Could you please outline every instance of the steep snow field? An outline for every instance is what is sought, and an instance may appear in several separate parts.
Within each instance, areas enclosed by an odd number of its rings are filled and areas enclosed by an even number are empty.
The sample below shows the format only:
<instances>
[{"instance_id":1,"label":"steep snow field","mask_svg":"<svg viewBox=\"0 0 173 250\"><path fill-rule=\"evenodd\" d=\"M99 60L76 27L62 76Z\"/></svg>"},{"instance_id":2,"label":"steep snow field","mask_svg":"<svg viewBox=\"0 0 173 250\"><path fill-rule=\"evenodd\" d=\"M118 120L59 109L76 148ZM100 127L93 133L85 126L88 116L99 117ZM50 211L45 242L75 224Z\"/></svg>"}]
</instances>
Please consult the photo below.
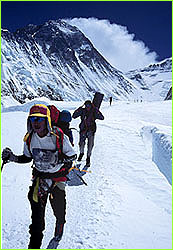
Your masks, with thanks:
<instances>
[{"instance_id":1,"label":"steep snow field","mask_svg":"<svg viewBox=\"0 0 173 250\"><path fill-rule=\"evenodd\" d=\"M171 136L171 128L172 124L171 117L171 101L166 102L146 102L140 103L114 102L112 106L105 102L102 106L101 110L105 117L105 121L97 121L97 131L95 139L95 145L91 159L91 165L90 169L93 173L88 173L83 176L88 185L68 186L66 188L67 207L66 222L64 234L59 246L60 249L172 249L172 188L165 176L161 173L156 165L152 160L151 147L151 139L143 128L149 126L153 126L164 131L167 135ZM27 198L28 186L31 185L31 171L30 164L19 165L19 164L10 163L4 166L2 176L2 249L26 249L27 247L29 238L28 227L30 223L30 208ZM26 131L26 120L28 107L32 104L27 104L4 110L2 114L2 148L9 146L16 154L21 154L23 147L23 136ZM48 202L46 213L46 228L42 248L45 249L49 241L53 235L55 219ZM58 102L57 105L60 109L69 109L71 112L83 102ZM74 130L75 144L75 148L78 153L78 132ZM79 119L72 120L71 127L78 128Z\"/></svg>"}]
</instances>

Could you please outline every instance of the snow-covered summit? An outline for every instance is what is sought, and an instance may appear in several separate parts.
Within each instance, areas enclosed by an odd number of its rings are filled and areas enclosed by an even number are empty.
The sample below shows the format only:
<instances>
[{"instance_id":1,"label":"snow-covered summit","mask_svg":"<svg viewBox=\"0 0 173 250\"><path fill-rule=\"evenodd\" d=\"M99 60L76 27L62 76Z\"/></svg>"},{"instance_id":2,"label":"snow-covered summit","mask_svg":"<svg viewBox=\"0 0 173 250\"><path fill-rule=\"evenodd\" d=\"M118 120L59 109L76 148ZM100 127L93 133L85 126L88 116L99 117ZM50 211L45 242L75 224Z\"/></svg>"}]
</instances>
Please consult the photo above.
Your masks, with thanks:
<instances>
[{"instance_id":1,"label":"snow-covered summit","mask_svg":"<svg viewBox=\"0 0 173 250\"><path fill-rule=\"evenodd\" d=\"M165 59L160 62L153 64L151 64L140 71L143 71L141 72L146 71L151 71L156 70L161 71L165 71L167 70L168 72L172 71L172 57Z\"/></svg>"},{"instance_id":2,"label":"snow-covered summit","mask_svg":"<svg viewBox=\"0 0 173 250\"><path fill-rule=\"evenodd\" d=\"M33 25L31 24L12 33L2 31L2 40L1 44L2 52L2 104L4 97L8 96L22 103L35 98L43 96L47 97L51 100L82 100L93 96L97 90L105 94L105 100L111 96L115 99L129 99L131 95L135 92L136 88L129 79L126 78L121 72L110 65L98 51L94 48L92 44L78 28L72 26L61 20L53 21L51 20L41 25Z\"/></svg>"},{"instance_id":3,"label":"snow-covered summit","mask_svg":"<svg viewBox=\"0 0 173 250\"><path fill-rule=\"evenodd\" d=\"M126 74L127 77L133 81L136 85L139 88L138 97L144 100L154 101L159 100L164 100L166 97L172 85L172 58L168 58L158 63L148 65L142 69L138 69L130 71Z\"/></svg>"},{"instance_id":4,"label":"snow-covered summit","mask_svg":"<svg viewBox=\"0 0 173 250\"><path fill-rule=\"evenodd\" d=\"M49 98L49 100L70 100L74 101L87 99L91 99L96 91L102 92L106 101L111 95L114 100L164 100L171 86L172 80L172 58L169 58L159 63L149 65L142 69L130 71L126 74L115 68L101 55L86 36L76 27L69 24L63 20L50 20L41 25L36 25L30 24L12 33L7 30L2 29L1 50L2 68L1 81L1 102L4 106L7 98L22 103L43 96Z\"/></svg>"}]
</instances>

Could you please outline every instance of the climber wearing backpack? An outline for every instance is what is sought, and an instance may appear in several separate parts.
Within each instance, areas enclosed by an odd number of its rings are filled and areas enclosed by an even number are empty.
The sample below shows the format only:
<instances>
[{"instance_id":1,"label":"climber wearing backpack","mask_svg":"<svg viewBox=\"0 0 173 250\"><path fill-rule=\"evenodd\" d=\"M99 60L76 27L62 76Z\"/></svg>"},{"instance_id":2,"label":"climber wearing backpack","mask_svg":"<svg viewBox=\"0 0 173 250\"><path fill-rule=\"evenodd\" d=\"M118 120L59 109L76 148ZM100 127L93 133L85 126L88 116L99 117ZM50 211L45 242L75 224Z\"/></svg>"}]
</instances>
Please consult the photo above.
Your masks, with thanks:
<instances>
[{"instance_id":1,"label":"climber wearing backpack","mask_svg":"<svg viewBox=\"0 0 173 250\"><path fill-rule=\"evenodd\" d=\"M24 139L24 146L23 155L16 156L9 148L4 149L2 153L2 159L5 161L11 161L19 163L25 163L33 161L33 183L29 190L28 197L31 206L32 214L31 216L32 222L29 228L30 238L28 249L40 249L43 236L43 232L45 228L45 209L48 197L50 201L53 212L56 218L56 222L54 236L46 249L56 249L62 237L65 220L66 207L65 188L66 175L68 174L71 163L77 157L67 137L60 128L52 127L51 120L51 114L49 108L45 105L37 104L31 107L27 121L27 133Z\"/></svg>"},{"instance_id":2,"label":"climber wearing backpack","mask_svg":"<svg viewBox=\"0 0 173 250\"><path fill-rule=\"evenodd\" d=\"M89 167L90 165L90 160L91 154L94 144L94 138L96 130L96 124L95 120L97 119L104 120L104 117L97 107L96 108L90 100L86 100L88 101L85 101L84 105L75 110L72 116L74 119L80 116L81 120L81 123L79 124L80 132L79 145L80 153L78 159L78 161L81 161L84 154L84 150L86 139L88 140L87 151L86 165ZM84 108L82 107L85 106Z\"/></svg>"},{"instance_id":3,"label":"climber wearing backpack","mask_svg":"<svg viewBox=\"0 0 173 250\"><path fill-rule=\"evenodd\" d=\"M67 110L62 110L60 113L59 119L58 122L58 127L62 129L65 135L66 134L69 138L69 139L71 143L73 147L74 145L73 141L73 137L72 130L70 128L70 123L72 119L71 113Z\"/></svg>"}]
</instances>

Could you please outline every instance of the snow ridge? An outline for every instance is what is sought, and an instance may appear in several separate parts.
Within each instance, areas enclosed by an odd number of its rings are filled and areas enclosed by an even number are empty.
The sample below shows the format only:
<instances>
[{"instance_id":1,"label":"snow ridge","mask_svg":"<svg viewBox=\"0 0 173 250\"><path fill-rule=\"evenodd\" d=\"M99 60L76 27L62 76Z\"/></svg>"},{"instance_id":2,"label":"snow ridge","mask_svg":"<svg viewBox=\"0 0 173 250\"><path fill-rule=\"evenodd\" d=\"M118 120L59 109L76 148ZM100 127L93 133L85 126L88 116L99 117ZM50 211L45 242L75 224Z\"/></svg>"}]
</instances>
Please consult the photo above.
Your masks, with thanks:
<instances>
[{"instance_id":1,"label":"snow ridge","mask_svg":"<svg viewBox=\"0 0 173 250\"><path fill-rule=\"evenodd\" d=\"M151 64L142 69L134 70L130 71L125 75L132 80L139 89L137 98L142 100L154 101L163 100L165 99L172 85L172 58L168 58L156 64Z\"/></svg>"},{"instance_id":2,"label":"snow ridge","mask_svg":"<svg viewBox=\"0 0 173 250\"><path fill-rule=\"evenodd\" d=\"M80 100L91 99L96 91L103 92L105 102L111 96L116 100L147 100L151 101L156 100L164 100L171 86L172 78L172 59L169 58L159 63L147 66L144 69L131 71L126 74L115 68L102 56L83 33L77 28L60 19L58 20L51 20L41 25L29 25L20 29L13 33L3 29L1 33L1 59L2 64L1 71L1 104L5 107L6 99L10 99L21 104L39 97L46 97L50 100L78 101Z\"/></svg>"},{"instance_id":3,"label":"snow ridge","mask_svg":"<svg viewBox=\"0 0 173 250\"><path fill-rule=\"evenodd\" d=\"M5 96L9 96L22 103L35 98L44 96L52 100L83 100L92 97L97 90L105 94L105 101L112 95L115 100L128 99L134 92L136 88L134 84L128 79L118 70L111 66L93 46L92 44L79 29L60 20L49 21L42 25L29 25L12 33L2 31L2 40L1 44L2 52L2 104Z\"/></svg>"}]
</instances>

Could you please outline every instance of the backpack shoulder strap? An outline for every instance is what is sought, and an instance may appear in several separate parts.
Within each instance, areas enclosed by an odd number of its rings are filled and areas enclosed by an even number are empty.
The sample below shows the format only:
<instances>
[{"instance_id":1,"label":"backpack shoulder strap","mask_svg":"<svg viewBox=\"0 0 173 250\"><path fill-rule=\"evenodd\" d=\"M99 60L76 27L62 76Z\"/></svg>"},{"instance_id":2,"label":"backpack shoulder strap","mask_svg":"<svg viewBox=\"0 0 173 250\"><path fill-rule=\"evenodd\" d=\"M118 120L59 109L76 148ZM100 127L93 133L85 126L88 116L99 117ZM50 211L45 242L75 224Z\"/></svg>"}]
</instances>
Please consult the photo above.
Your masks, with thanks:
<instances>
[{"instance_id":1,"label":"backpack shoulder strap","mask_svg":"<svg viewBox=\"0 0 173 250\"><path fill-rule=\"evenodd\" d=\"M52 134L55 136L56 136L56 143L57 149L60 154L62 154L63 144L64 134L62 130L63 129L61 129L58 127L53 127L53 129L51 133Z\"/></svg>"},{"instance_id":2,"label":"backpack shoulder strap","mask_svg":"<svg viewBox=\"0 0 173 250\"><path fill-rule=\"evenodd\" d=\"M23 140L25 143L27 141L29 136L31 135L27 132L24 137Z\"/></svg>"},{"instance_id":3,"label":"backpack shoulder strap","mask_svg":"<svg viewBox=\"0 0 173 250\"><path fill-rule=\"evenodd\" d=\"M23 141L26 142L26 143L28 147L28 149L31 155L32 155L30 148L31 141L32 135L32 133L28 134L30 133L27 132L24 137Z\"/></svg>"}]
</instances>

